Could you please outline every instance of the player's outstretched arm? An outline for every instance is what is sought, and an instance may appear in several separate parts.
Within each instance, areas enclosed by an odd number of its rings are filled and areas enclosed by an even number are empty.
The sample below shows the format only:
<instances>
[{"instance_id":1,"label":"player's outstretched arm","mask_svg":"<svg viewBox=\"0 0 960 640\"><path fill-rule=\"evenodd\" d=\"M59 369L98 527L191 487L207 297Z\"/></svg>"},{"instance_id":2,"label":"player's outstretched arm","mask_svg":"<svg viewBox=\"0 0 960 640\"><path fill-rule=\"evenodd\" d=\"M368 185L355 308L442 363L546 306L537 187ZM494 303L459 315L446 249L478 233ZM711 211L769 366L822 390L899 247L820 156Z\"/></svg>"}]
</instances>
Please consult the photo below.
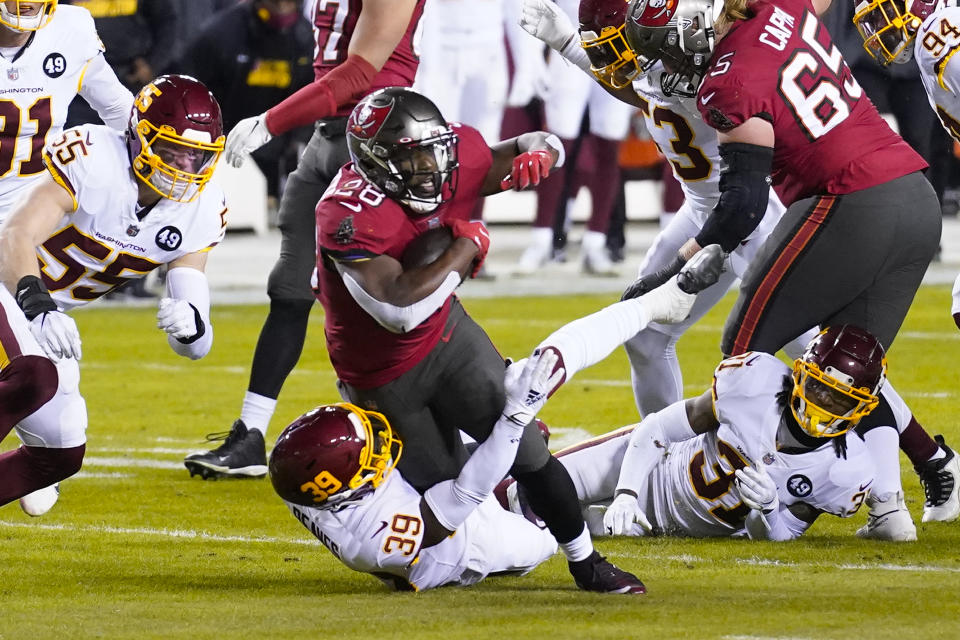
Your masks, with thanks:
<instances>
[{"instance_id":1,"label":"player's outstretched arm","mask_svg":"<svg viewBox=\"0 0 960 640\"><path fill-rule=\"evenodd\" d=\"M638 500L650 474L658 462L666 454L670 444L690 439L701 433L716 429L719 425L713 412L712 395L709 390L698 398L679 401L660 411L648 415L633 431L623 460L613 503L604 515L604 527L611 535L627 535L635 522L649 530L650 524L639 507Z\"/></svg>"},{"instance_id":2,"label":"player's outstretched arm","mask_svg":"<svg viewBox=\"0 0 960 640\"><path fill-rule=\"evenodd\" d=\"M340 105L367 92L374 77L382 68L405 34L418 0L365 0L353 31L347 54L347 59L324 76L298 91L264 113L238 122L228 135L225 152L227 162L236 167L242 164L244 156L270 141L273 137L335 114Z\"/></svg>"},{"instance_id":3,"label":"player's outstretched arm","mask_svg":"<svg viewBox=\"0 0 960 640\"><path fill-rule=\"evenodd\" d=\"M166 333L169 345L177 354L194 360L204 357L212 347L213 337L213 328L210 318L210 298L208 282L204 272L207 256L205 252L196 252L182 257L170 263L170 268L167 275L165 296L160 300L157 317L157 327Z\"/></svg>"},{"instance_id":4,"label":"player's outstretched arm","mask_svg":"<svg viewBox=\"0 0 960 640\"><path fill-rule=\"evenodd\" d=\"M477 447L456 479L439 483L426 491L421 502L421 508L426 528L422 547L428 547L440 542L456 530L479 505L490 496L496 486L508 472L514 461L523 432L546 402L548 390L558 383L563 374L563 368L557 368L558 360L556 354L535 352L530 358L510 365L505 376L506 401L503 412L488 438Z\"/></svg>"},{"instance_id":5,"label":"player's outstretched arm","mask_svg":"<svg viewBox=\"0 0 960 640\"><path fill-rule=\"evenodd\" d=\"M565 160L563 145L556 135L541 131L535 131L502 141L491 147L493 161L481 189L481 195L486 196L510 189L519 191L538 184L548 176L551 169L562 166Z\"/></svg>"},{"instance_id":6,"label":"player's outstretched arm","mask_svg":"<svg viewBox=\"0 0 960 640\"><path fill-rule=\"evenodd\" d=\"M632 106L647 108L646 101L640 98L630 85L619 89L614 89L597 80L591 70L591 63L582 45L580 37L568 16L551 0L521 0L521 13L519 19L519 24L523 30L546 44L559 53L563 58L589 75L612 96Z\"/></svg>"}]
</instances>

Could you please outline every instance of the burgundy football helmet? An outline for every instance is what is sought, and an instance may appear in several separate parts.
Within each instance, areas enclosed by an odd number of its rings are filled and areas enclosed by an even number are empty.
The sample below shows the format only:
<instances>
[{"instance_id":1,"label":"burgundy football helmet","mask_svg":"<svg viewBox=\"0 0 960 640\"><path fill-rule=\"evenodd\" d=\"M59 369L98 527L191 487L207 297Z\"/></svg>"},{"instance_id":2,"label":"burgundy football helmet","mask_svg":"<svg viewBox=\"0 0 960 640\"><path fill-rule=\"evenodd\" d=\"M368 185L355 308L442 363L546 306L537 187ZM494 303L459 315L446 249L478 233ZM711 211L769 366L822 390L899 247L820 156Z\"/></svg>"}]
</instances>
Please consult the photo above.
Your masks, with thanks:
<instances>
[{"instance_id":1,"label":"burgundy football helmet","mask_svg":"<svg viewBox=\"0 0 960 640\"><path fill-rule=\"evenodd\" d=\"M268 465L270 479L277 494L287 502L324 509L332 508L363 497L379 486L395 467L402 451L402 444L393 433L388 421L382 414L364 410L347 402L319 406L298 418L283 431L271 453Z\"/></svg>"},{"instance_id":2,"label":"burgundy football helmet","mask_svg":"<svg viewBox=\"0 0 960 640\"><path fill-rule=\"evenodd\" d=\"M221 111L216 99L200 81L185 75L163 75L143 87L135 98L128 129L128 138L134 172L138 179L163 197L180 202L189 202L195 199L212 176L214 168L224 148L224 139Z\"/></svg>"},{"instance_id":3,"label":"burgundy football helmet","mask_svg":"<svg viewBox=\"0 0 960 640\"><path fill-rule=\"evenodd\" d=\"M636 55L628 45L624 35L624 31L628 5L627 0L581 0L579 6L579 29L582 45L591 63L591 71L601 83L615 90L628 86L641 71Z\"/></svg>"},{"instance_id":4,"label":"burgundy football helmet","mask_svg":"<svg viewBox=\"0 0 960 640\"><path fill-rule=\"evenodd\" d=\"M863 46L869 54L884 66L894 63L901 64L908 62L913 58L913 46L918 30L927 17L947 4L947 0L860 0L856 5L853 21L864 42Z\"/></svg>"},{"instance_id":5,"label":"burgundy football helmet","mask_svg":"<svg viewBox=\"0 0 960 640\"><path fill-rule=\"evenodd\" d=\"M458 138L432 101L408 88L387 86L365 97L352 111L346 127L346 136L351 158L359 173L392 199L402 203L415 214L423 215L431 213L442 203L452 198L457 185L458 161L457 156Z\"/></svg>"},{"instance_id":6,"label":"burgundy football helmet","mask_svg":"<svg viewBox=\"0 0 960 640\"><path fill-rule=\"evenodd\" d=\"M866 331L852 325L842 325L825 329L809 343L803 355L795 361L793 371L794 385L790 401L792 413L802 428L809 434L816 437L835 437L845 432L873 410L879 403L878 393L885 379L886 363L884 348L875 337Z\"/></svg>"}]
</instances>

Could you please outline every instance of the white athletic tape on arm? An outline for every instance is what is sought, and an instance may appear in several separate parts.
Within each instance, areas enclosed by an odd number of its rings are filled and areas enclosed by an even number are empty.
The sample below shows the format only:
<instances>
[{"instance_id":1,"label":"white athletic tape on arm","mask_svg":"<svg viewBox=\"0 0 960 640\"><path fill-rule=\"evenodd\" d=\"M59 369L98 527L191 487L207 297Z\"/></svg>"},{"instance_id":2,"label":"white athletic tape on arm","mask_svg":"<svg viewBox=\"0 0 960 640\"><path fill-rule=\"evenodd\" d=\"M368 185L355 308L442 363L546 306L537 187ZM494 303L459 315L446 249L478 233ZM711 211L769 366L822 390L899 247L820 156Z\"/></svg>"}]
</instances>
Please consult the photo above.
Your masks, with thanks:
<instances>
[{"instance_id":1,"label":"white athletic tape on arm","mask_svg":"<svg viewBox=\"0 0 960 640\"><path fill-rule=\"evenodd\" d=\"M177 354L192 359L198 359L204 357L212 347L213 337L213 328L210 318L210 297L208 281L203 271L189 267L177 267L169 270L166 279L166 285L167 297L177 299L185 300L196 309L205 327L205 334L194 342L189 344L182 343L172 336L168 336L168 343Z\"/></svg>"},{"instance_id":2,"label":"white athletic tape on arm","mask_svg":"<svg viewBox=\"0 0 960 640\"><path fill-rule=\"evenodd\" d=\"M523 429L502 416L495 425L489 437L477 447L464 466L456 479L440 483L427 490L424 497L440 524L450 531L456 530L467 518L479 504L489 497L493 490L508 472L515 459Z\"/></svg>"},{"instance_id":3,"label":"white athletic tape on arm","mask_svg":"<svg viewBox=\"0 0 960 640\"><path fill-rule=\"evenodd\" d=\"M442 306L447 298L460 285L461 277L456 271L451 271L446 278L435 291L419 301L403 308L375 299L347 272L341 272L342 279L348 291L358 305L383 327L393 333L406 333L414 329Z\"/></svg>"}]
</instances>

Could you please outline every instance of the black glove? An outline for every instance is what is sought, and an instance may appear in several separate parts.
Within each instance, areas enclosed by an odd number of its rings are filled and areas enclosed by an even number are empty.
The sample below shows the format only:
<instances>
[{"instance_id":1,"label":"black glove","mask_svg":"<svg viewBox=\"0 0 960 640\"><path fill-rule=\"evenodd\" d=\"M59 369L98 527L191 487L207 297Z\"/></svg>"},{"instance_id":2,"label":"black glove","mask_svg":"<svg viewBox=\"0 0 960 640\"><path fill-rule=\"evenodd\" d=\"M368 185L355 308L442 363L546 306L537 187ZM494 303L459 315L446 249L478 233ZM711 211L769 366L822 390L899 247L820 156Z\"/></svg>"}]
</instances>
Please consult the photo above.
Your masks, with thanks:
<instances>
[{"instance_id":1,"label":"black glove","mask_svg":"<svg viewBox=\"0 0 960 640\"><path fill-rule=\"evenodd\" d=\"M645 294L664 283L679 272L687 261L678 253L674 260L666 266L655 272L641 277L628 286L621 297L621 301L636 298Z\"/></svg>"},{"instance_id":2,"label":"black glove","mask_svg":"<svg viewBox=\"0 0 960 640\"><path fill-rule=\"evenodd\" d=\"M16 302L23 311L26 318L30 321L41 314L57 310L57 305L53 300L47 288L38 276L28 275L21 278L17 283L15 295Z\"/></svg>"}]
</instances>

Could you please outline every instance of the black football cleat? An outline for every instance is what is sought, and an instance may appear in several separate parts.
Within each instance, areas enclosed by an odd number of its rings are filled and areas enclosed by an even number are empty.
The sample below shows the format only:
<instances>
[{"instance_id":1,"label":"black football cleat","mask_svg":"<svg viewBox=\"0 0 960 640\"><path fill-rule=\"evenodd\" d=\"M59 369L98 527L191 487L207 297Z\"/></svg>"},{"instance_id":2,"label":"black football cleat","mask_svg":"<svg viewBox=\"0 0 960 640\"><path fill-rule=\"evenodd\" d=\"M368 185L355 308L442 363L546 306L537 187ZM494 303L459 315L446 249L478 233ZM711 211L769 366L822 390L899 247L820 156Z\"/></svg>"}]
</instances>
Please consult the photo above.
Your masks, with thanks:
<instances>
[{"instance_id":1,"label":"black football cleat","mask_svg":"<svg viewBox=\"0 0 960 640\"><path fill-rule=\"evenodd\" d=\"M634 575L620 569L608 561L595 550L588 558L577 562L568 562L569 569L575 580L577 586L581 589L588 591L611 594L646 594L645 585Z\"/></svg>"},{"instance_id":2,"label":"black football cleat","mask_svg":"<svg viewBox=\"0 0 960 640\"><path fill-rule=\"evenodd\" d=\"M724 270L726 255L718 244L712 244L699 250L683 267L677 275L677 282L680 289L689 294L695 294L715 284Z\"/></svg>"},{"instance_id":3,"label":"black football cleat","mask_svg":"<svg viewBox=\"0 0 960 640\"><path fill-rule=\"evenodd\" d=\"M184 460L184 464L191 476L198 475L203 479L230 478L256 478L265 477L267 470L264 435L256 429L248 429L242 420L237 419L229 432L207 435L207 441L224 440L223 444L213 450L189 455Z\"/></svg>"},{"instance_id":4,"label":"black football cleat","mask_svg":"<svg viewBox=\"0 0 960 640\"><path fill-rule=\"evenodd\" d=\"M915 466L925 493L925 504L922 519L924 523L934 521L949 522L957 519L960 514L960 460L952 449L944 443L944 438L940 435L936 435L935 440L946 453L945 457Z\"/></svg>"}]
</instances>

